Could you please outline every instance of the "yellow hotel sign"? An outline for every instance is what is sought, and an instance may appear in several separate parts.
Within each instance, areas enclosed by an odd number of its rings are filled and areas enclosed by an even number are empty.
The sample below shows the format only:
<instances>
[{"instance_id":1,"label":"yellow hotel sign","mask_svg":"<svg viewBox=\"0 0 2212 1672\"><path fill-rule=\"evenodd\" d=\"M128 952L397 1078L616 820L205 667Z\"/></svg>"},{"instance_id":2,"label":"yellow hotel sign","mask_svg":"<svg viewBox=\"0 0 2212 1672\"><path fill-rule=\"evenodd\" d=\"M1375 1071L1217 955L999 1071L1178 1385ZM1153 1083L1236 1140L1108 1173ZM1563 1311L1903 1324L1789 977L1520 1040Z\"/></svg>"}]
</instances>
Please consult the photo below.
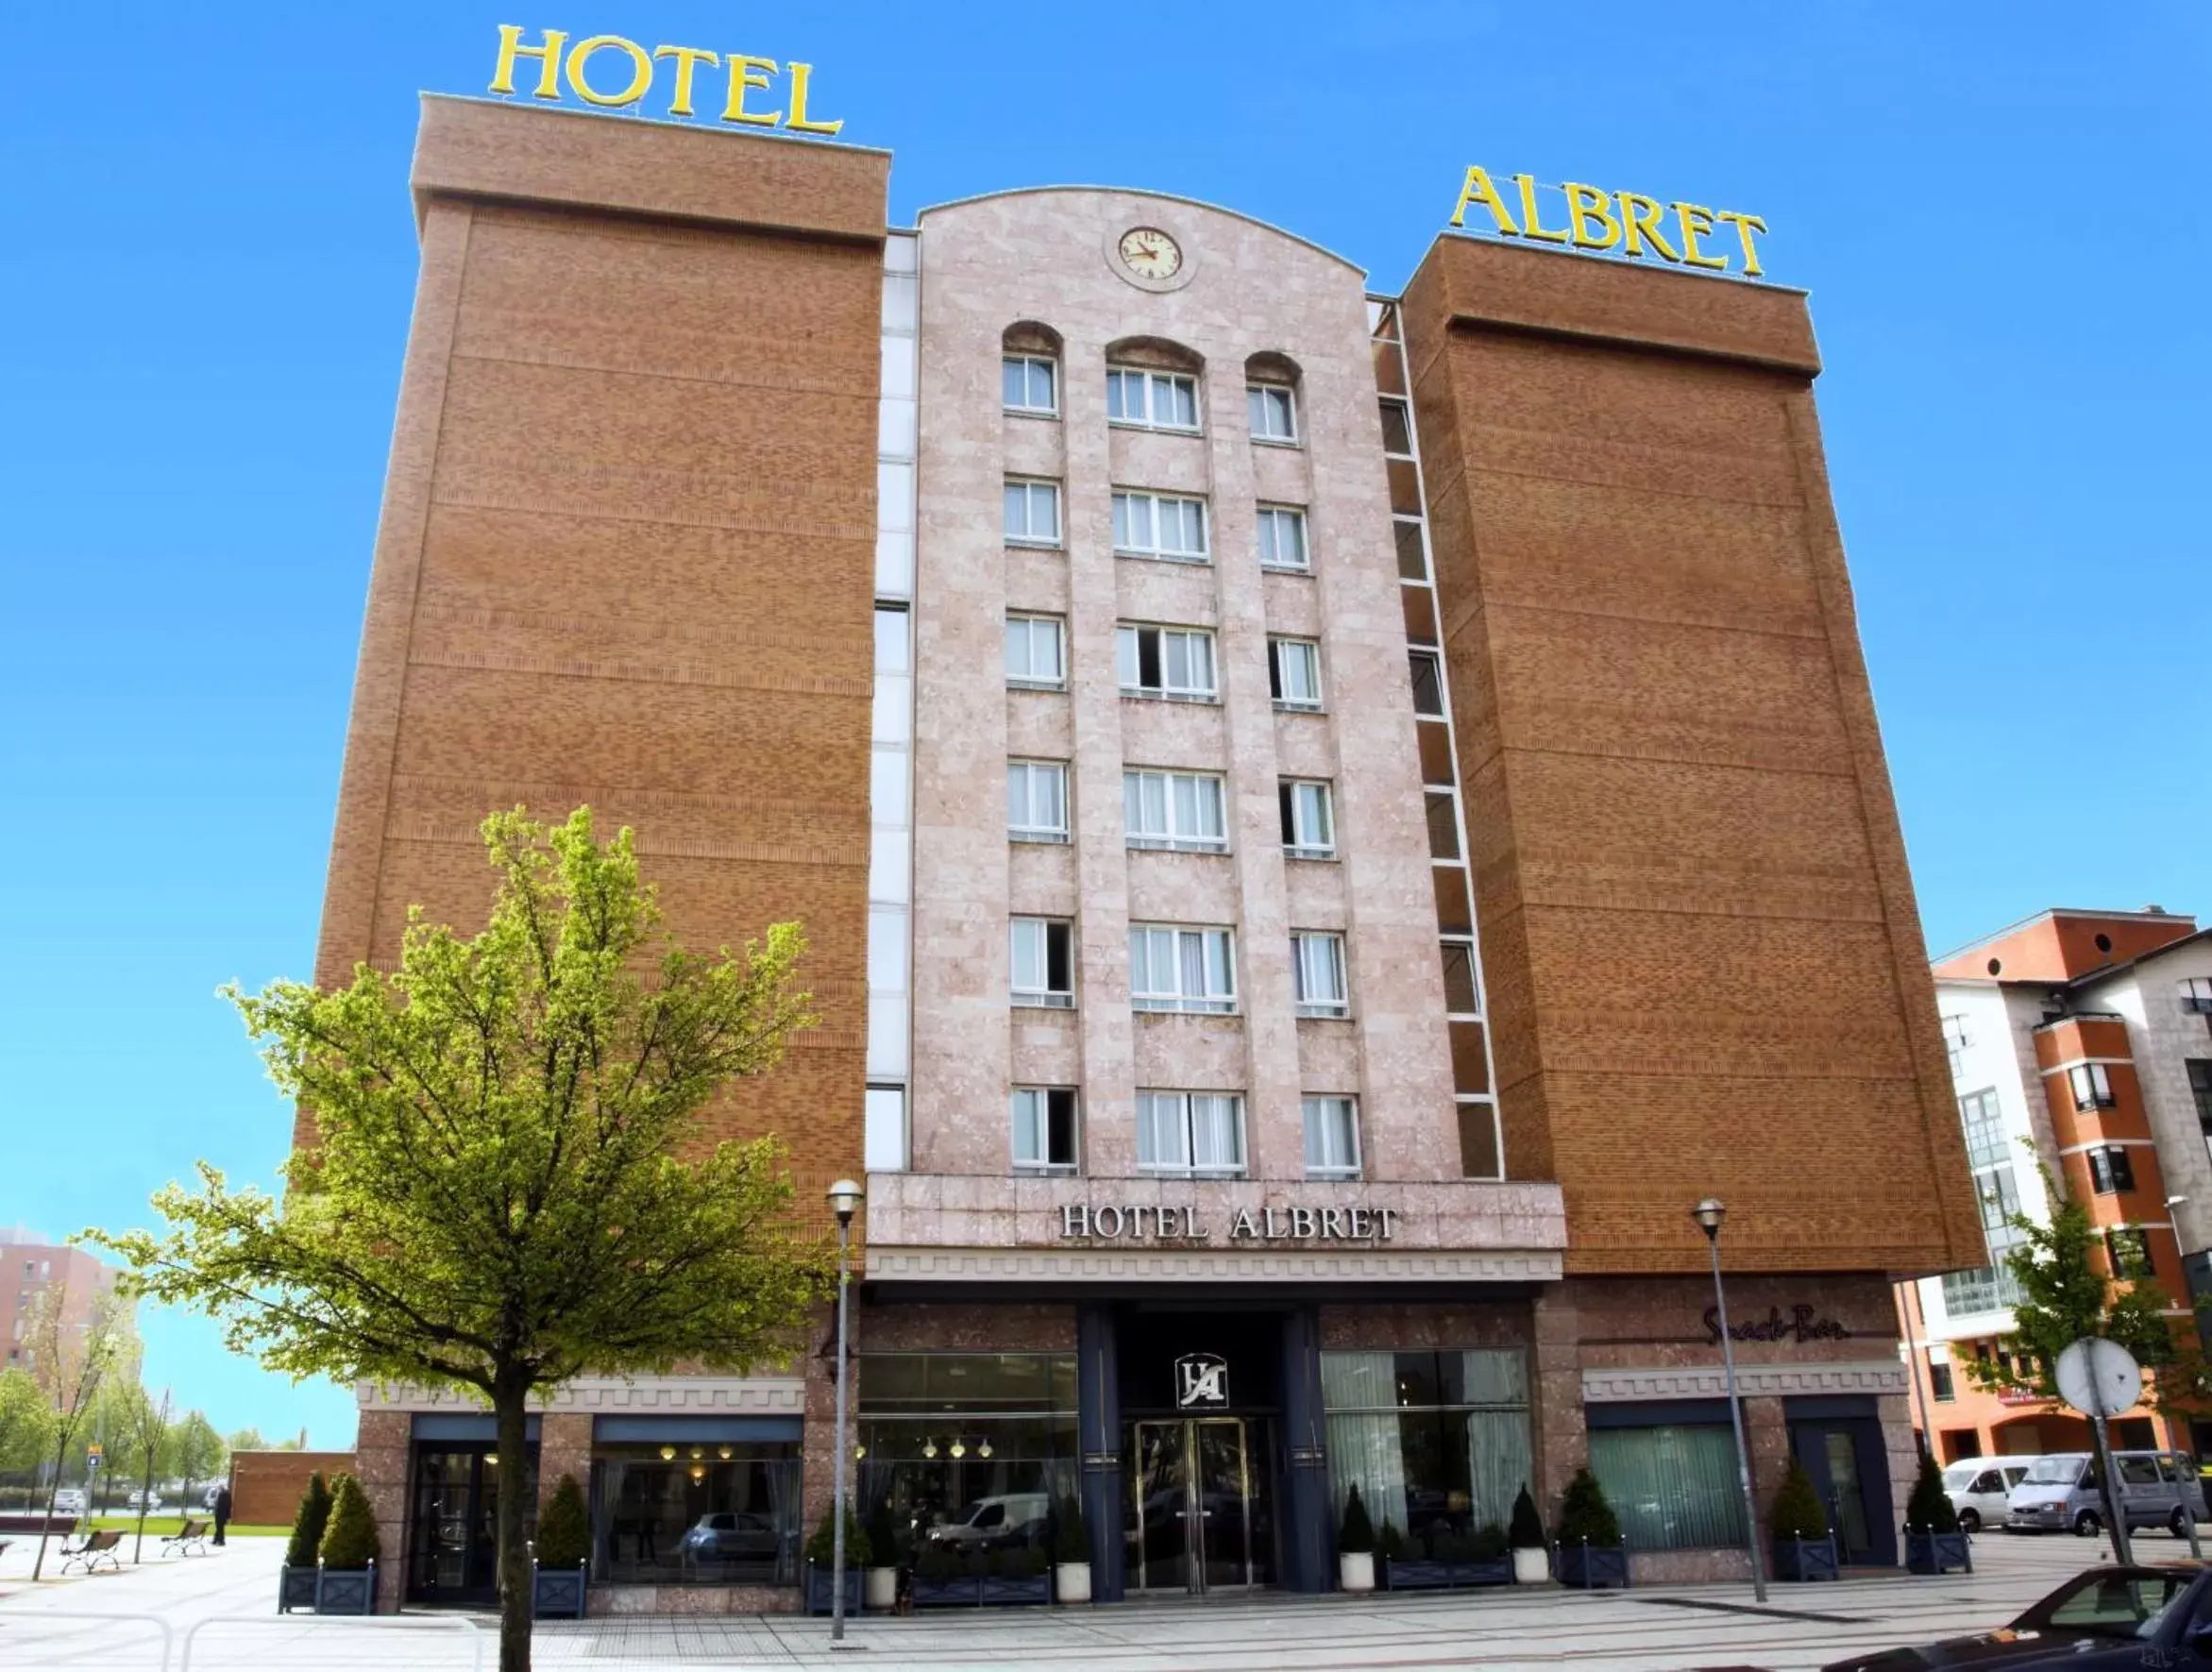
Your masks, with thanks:
<instances>
[{"instance_id":1,"label":"yellow hotel sign","mask_svg":"<svg viewBox=\"0 0 2212 1672\"><path fill-rule=\"evenodd\" d=\"M1542 187L1528 173L1509 177L1516 192L1519 221L1485 169L1470 166L1449 224L1462 228L1471 207L1486 211L1499 234L1590 251L1618 250L1623 256L1643 259L1647 253L1670 263L1716 272L1730 271L1733 252L1724 247L1707 248L1700 240L1726 238L1716 228L1732 228L1740 244L1742 277L1758 278L1763 272L1753 236L1768 230L1762 217L1679 201L1667 203L1630 191L1608 192L1579 182L1567 182L1559 188ZM1558 192L1563 196L1563 223L1545 227L1538 191Z\"/></svg>"},{"instance_id":2,"label":"yellow hotel sign","mask_svg":"<svg viewBox=\"0 0 2212 1672\"><path fill-rule=\"evenodd\" d=\"M695 116L694 92L712 100L708 73L718 73L722 94L720 121L826 136L838 134L844 120L819 120L810 113L812 65L796 61L781 66L772 59L672 45L645 46L620 36L598 34L570 43L565 31L546 30L537 44L525 43L521 25L501 25L496 71L488 91L513 95L518 59L534 60L537 74L532 97L561 99L563 85L585 105L618 110L641 104L652 91L662 61L672 64L667 116ZM778 78L787 74L787 83L779 90Z\"/></svg>"}]
</instances>

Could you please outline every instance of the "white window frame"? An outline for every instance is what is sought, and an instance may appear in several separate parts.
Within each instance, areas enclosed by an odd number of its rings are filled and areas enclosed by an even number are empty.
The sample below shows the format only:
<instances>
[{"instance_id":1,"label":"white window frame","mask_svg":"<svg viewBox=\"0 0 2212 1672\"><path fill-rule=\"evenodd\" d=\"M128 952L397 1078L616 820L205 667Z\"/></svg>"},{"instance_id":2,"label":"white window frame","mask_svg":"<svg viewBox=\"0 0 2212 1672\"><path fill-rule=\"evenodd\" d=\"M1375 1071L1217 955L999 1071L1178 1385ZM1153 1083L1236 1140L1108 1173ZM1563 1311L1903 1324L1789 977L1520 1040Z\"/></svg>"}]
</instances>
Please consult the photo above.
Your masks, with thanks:
<instances>
[{"instance_id":1,"label":"white window frame","mask_svg":"<svg viewBox=\"0 0 2212 1672\"><path fill-rule=\"evenodd\" d=\"M1278 812L1288 815L1283 847L1287 857L1308 859L1334 859L1336 852L1332 785L1327 780L1287 778L1278 780ZM1310 829L1304 815L1308 808L1317 804L1326 830L1316 834ZM1319 791L1317 798L1309 798L1299 793L1308 789ZM1310 839L1317 835L1326 839Z\"/></svg>"},{"instance_id":2,"label":"white window frame","mask_svg":"<svg viewBox=\"0 0 2212 1672\"><path fill-rule=\"evenodd\" d=\"M1207 853L1228 852L1225 782L1220 774L1127 767L1124 770L1124 826L1126 846L1132 849ZM1217 832L1183 828L1186 811L1199 811L1209 791ZM1155 784L1161 819L1159 829L1147 828L1147 792ZM1185 809L1179 786L1186 783L1193 785L1191 809Z\"/></svg>"},{"instance_id":3,"label":"white window frame","mask_svg":"<svg viewBox=\"0 0 2212 1672\"><path fill-rule=\"evenodd\" d=\"M1410 690L1412 695L1416 717L1426 718L1446 718L1442 654L1434 649L1412 647L1408 650ZM1434 710L1421 707L1420 683L1413 675L1413 668L1425 663L1434 667L1436 674L1433 684L1438 704Z\"/></svg>"},{"instance_id":4,"label":"white window frame","mask_svg":"<svg viewBox=\"0 0 2212 1672\"><path fill-rule=\"evenodd\" d=\"M1343 1019L1351 1015L1344 937L1335 931L1292 931L1291 942L1296 1016L1306 1019ZM1326 975L1335 996L1321 996L1315 975Z\"/></svg>"},{"instance_id":5,"label":"white window frame","mask_svg":"<svg viewBox=\"0 0 2212 1672\"><path fill-rule=\"evenodd\" d=\"M1128 698L1209 703L1219 701L1219 671L1214 633L1211 629L1124 622L1117 624L1117 675L1121 694ZM1182 641L1186 673L1193 658L1193 647L1203 647L1207 684L1170 683L1171 641ZM1143 684L1143 634L1156 634L1155 658L1161 682L1157 685Z\"/></svg>"},{"instance_id":6,"label":"white window frame","mask_svg":"<svg viewBox=\"0 0 2212 1672\"><path fill-rule=\"evenodd\" d=\"M1069 766L1067 762L1015 758L1008 761L1008 828L1011 840L1066 844L1070 839L1071 819ZM1026 771L1022 792L1025 815L1035 815L1038 798L1034 786L1038 773L1057 776L1060 822L1056 827L1016 819L1013 774L1019 769Z\"/></svg>"},{"instance_id":7,"label":"white window frame","mask_svg":"<svg viewBox=\"0 0 2212 1672\"><path fill-rule=\"evenodd\" d=\"M1445 983L1445 1004L1447 1020L1482 1020L1480 970L1476 939L1468 935L1444 935L1439 937L1440 972L1445 949L1456 948L1464 952L1467 958L1469 981L1476 1008L1462 1011L1451 1009L1448 978Z\"/></svg>"},{"instance_id":8,"label":"white window frame","mask_svg":"<svg viewBox=\"0 0 2212 1672\"><path fill-rule=\"evenodd\" d=\"M2114 1107L2116 1104L2106 1065L2101 1062L2084 1062L2071 1065L2067 1072L2074 1106L2077 1111Z\"/></svg>"},{"instance_id":9,"label":"white window frame","mask_svg":"<svg viewBox=\"0 0 2212 1672\"><path fill-rule=\"evenodd\" d=\"M1066 627L1064 619L1057 616L1010 611L1005 617L1005 684L1012 688L1064 691L1067 687ZM1057 672L1049 678L1033 672L1017 673L1012 667L1017 625L1022 629L1026 652L1034 652L1038 627L1050 627Z\"/></svg>"},{"instance_id":10,"label":"white window frame","mask_svg":"<svg viewBox=\"0 0 2212 1672\"><path fill-rule=\"evenodd\" d=\"M1059 367L1057 360L1050 356L1027 352L1005 352L1002 361L1002 398L1004 412L1034 416L1058 417ZM1028 399L1032 375L1037 367L1043 367L1051 397L1046 405L1038 406ZM1017 402L1005 398L1005 373L1018 363L1023 367L1023 400Z\"/></svg>"},{"instance_id":11,"label":"white window frame","mask_svg":"<svg viewBox=\"0 0 2212 1672\"><path fill-rule=\"evenodd\" d=\"M1257 532L1260 567L1273 572L1309 573L1311 564L1305 508L1292 505L1262 503L1257 507ZM1292 533L1296 554L1287 558L1283 553L1283 532L1287 528Z\"/></svg>"},{"instance_id":12,"label":"white window frame","mask_svg":"<svg viewBox=\"0 0 2212 1672\"><path fill-rule=\"evenodd\" d=\"M1003 510L1004 542L1007 546L1041 549L1058 549L1063 545L1060 483L1055 479L1010 476L1004 478L1005 498L1009 499L1016 490L1023 490L1022 526L1017 532L1011 502L1005 503ZM1050 511L1050 533L1037 532L1034 509L1038 502L1039 489Z\"/></svg>"},{"instance_id":13,"label":"white window frame","mask_svg":"<svg viewBox=\"0 0 2212 1672\"><path fill-rule=\"evenodd\" d=\"M2212 977L2186 977L2179 980L2178 988L2180 1005L2183 1012L2196 1014L2212 1014Z\"/></svg>"},{"instance_id":14,"label":"white window frame","mask_svg":"<svg viewBox=\"0 0 2212 1672\"><path fill-rule=\"evenodd\" d=\"M1320 1094L1302 1097L1303 1153L1305 1160L1305 1176L1310 1179L1358 1180L1361 1175L1357 1098L1342 1094ZM1317 1146L1317 1121L1321 1141Z\"/></svg>"},{"instance_id":15,"label":"white window frame","mask_svg":"<svg viewBox=\"0 0 2212 1672\"><path fill-rule=\"evenodd\" d=\"M1321 648L1318 640L1289 635L1270 635L1268 642L1271 691L1274 707L1282 712L1319 713L1325 708L1321 665ZM1311 697L1290 695L1291 681L1288 675L1289 652L1294 650L1303 653L1297 659L1305 662L1310 674Z\"/></svg>"},{"instance_id":16,"label":"white window frame","mask_svg":"<svg viewBox=\"0 0 2212 1672\"><path fill-rule=\"evenodd\" d=\"M1410 460L1415 456L1410 449L1413 436L1413 424L1410 400L1401 396L1385 395L1378 397L1378 426L1380 408L1396 407L1404 415L1409 450L1402 452L1390 451L1387 427L1383 427L1384 457L1394 460Z\"/></svg>"},{"instance_id":17,"label":"white window frame","mask_svg":"<svg viewBox=\"0 0 2212 1672\"><path fill-rule=\"evenodd\" d=\"M1425 834L1429 844L1432 866L1461 867L1466 861L1460 835L1460 821L1457 792L1453 786L1442 785L1424 785ZM1435 852L1435 841L1439 833L1436 821L1437 813L1449 810L1447 829L1451 843L1451 853L1441 854Z\"/></svg>"},{"instance_id":18,"label":"white window frame","mask_svg":"<svg viewBox=\"0 0 2212 1672\"><path fill-rule=\"evenodd\" d=\"M1136 1011L1225 1015L1237 1013L1235 937L1231 928L1139 922L1129 924L1131 1005ZM1185 990L1194 953L1201 991ZM1173 986L1156 985L1164 973ZM1165 972L1157 967L1165 958Z\"/></svg>"},{"instance_id":19,"label":"white window frame","mask_svg":"<svg viewBox=\"0 0 2212 1672\"><path fill-rule=\"evenodd\" d=\"M1071 920L1016 914L1009 918L1009 1002L1013 1006L1058 1009L1075 1009L1075 953L1073 925ZM1063 936L1068 985L1064 989L1050 987L1053 936L1055 929ZM1044 985L1022 985L1020 971L1022 940L1035 937L1034 958Z\"/></svg>"},{"instance_id":20,"label":"white window frame","mask_svg":"<svg viewBox=\"0 0 2212 1672\"><path fill-rule=\"evenodd\" d=\"M1114 489L1111 496L1114 532L1114 549L1117 556L1201 565L1210 563L1209 511L1205 498L1136 489ZM1166 545L1162 538L1162 509L1173 507L1179 538L1188 516L1194 517L1196 544Z\"/></svg>"},{"instance_id":21,"label":"white window frame","mask_svg":"<svg viewBox=\"0 0 2212 1672\"><path fill-rule=\"evenodd\" d=\"M1247 1155L1241 1094L1233 1092L1157 1090L1147 1089L1136 1093L1138 1167L1140 1173L1195 1176L1237 1177L1245 1174ZM1234 1152L1233 1159L1211 1155L1204 1161L1197 1159L1200 1114L1207 1116L1209 1128L1225 1115L1225 1131ZM1173 1153L1163 1155L1162 1137L1172 1140Z\"/></svg>"},{"instance_id":22,"label":"white window frame","mask_svg":"<svg viewBox=\"0 0 2212 1672\"><path fill-rule=\"evenodd\" d=\"M1080 1098L1075 1088L1039 1085L1013 1087L1009 1100L1011 1164L1016 1173L1071 1174L1079 1171L1082 1146ZM1065 1160L1051 1157L1052 1100L1063 1097L1067 1100L1069 1153ZM1032 1153L1024 1156L1025 1139Z\"/></svg>"},{"instance_id":23,"label":"white window frame","mask_svg":"<svg viewBox=\"0 0 2212 1672\"><path fill-rule=\"evenodd\" d=\"M1203 427L1196 376L1190 374L1108 363L1106 392L1108 421L1112 426L1196 434ZM1175 396L1179 393L1188 396L1190 415L1188 422L1174 416ZM1158 415L1164 404L1168 415Z\"/></svg>"},{"instance_id":24,"label":"white window frame","mask_svg":"<svg viewBox=\"0 0 2212 1672\"><path fill-rule=\"evenodd\" d=\"M1252 441L1263 445L1296 447L1300 444L1296 392L1292 385L1253 380L1246 384L1248 431ZM1280 398L1288 430L1278 433L1266 414L1265 400L1278 395Z\"/></svg>"}]
</instances>

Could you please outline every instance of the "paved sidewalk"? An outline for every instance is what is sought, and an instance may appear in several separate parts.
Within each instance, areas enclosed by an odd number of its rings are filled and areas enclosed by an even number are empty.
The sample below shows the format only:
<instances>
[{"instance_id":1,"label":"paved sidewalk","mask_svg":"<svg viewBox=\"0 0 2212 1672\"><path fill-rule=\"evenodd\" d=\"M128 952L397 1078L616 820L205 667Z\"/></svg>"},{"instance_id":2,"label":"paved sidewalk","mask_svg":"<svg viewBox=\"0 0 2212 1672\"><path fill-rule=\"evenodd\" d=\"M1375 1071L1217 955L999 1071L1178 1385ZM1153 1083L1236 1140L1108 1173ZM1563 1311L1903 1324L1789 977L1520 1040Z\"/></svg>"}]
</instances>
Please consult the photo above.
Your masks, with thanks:
<instances>
[{"instance_id":1,"label":"paved sidewalk","mask_svg":"<svg viewBox=\"0 0 2212 1672\"><path fill-rule=\"evenodd\" d=\"M1028 1666L1062 1672L1333 1672L1337 1668L1602 1668L1629 1672L1758 1667L1798 1672L1853 1652L1997 1625L2066 1577L2106 1557L2103 1545L2072 1539L1988 1535L1976 1542L1978 1573L1933 1579L1883 1577L1816 1585L1774 1585L1763 1610L1744 1584L1583 1594L1549 1589L1402 1596L1178 1600L1074 1609L945 1611L910 1618L859 1618L849 1625L850 1652L830 1651L827 1621L787 1616L608 1620L539 1626L533 1661L548 1672L621 1665L643 1672L718 1666L984 1672ZM281 1540L240 1540L208 1559L172 1559L118 1575L23 1587L29 1561L0 1557L0 1665L11 1672L95 1667L101 1672L150 1672L160 1664L158 1630L119 1617L148 1613L169 1623L177 1642L201 1620L191 1662L196 1672L271 1672L278 1668L466 1668L473 1663L465 1619L481 1625L485 1666L495 1664L496 1624L488 1615L410 1614L392 1625L273 1613ZM2139 1539L2139 1561L2187 1559L2187 1545L2158 1534ZM90 1622L60 1617L82 1610L106 1616Z\"/></svg>"}]
</instances>

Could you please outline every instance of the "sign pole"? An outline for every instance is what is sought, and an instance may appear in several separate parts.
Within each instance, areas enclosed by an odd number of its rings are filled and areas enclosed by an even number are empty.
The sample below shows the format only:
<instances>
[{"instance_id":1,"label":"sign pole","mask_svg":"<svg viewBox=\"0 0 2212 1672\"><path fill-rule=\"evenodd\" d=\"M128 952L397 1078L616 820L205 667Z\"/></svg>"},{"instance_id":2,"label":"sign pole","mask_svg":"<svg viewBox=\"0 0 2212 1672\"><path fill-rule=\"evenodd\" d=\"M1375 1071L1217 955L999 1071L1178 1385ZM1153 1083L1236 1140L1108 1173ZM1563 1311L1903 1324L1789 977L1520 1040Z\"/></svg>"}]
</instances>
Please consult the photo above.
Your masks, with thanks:
<instances>
[{"instance_id":1,"label":"sign pole","mask_svg":"<svg viewBox=\"0 0 2212 1672\"><path fill-rule=\"evenodd\" d=\"M2089 1378L2092 1433L2115 1558L2120 1565L2133 1565L2132 1549L2121 1508L2122 1500L2107 1441L2104 1392L2098 1379L2093 1374ZM2094 1348L2090 1348L2090 1360L2094 1366Z\"/></svg>"}]
</instances>

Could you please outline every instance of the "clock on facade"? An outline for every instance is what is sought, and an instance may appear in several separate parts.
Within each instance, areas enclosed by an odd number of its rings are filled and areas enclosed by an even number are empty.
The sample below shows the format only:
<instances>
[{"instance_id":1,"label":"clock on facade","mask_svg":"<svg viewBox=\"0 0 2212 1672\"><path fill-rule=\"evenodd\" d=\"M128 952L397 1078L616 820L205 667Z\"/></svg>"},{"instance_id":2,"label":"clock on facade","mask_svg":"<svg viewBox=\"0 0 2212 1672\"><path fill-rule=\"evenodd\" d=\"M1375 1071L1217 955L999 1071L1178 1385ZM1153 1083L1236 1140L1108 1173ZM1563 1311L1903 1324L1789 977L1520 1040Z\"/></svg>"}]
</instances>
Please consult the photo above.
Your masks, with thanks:
<instances>
[{"instance_id":1,"label":"clock on facade","mask_svg":"<svg viewBox=\"0 0 2212 1672\"><path fill-rule=\"evenodd\" d=\"M1143 279L1160 280L1172 278L1180 270L1183 262L1182 251L1172 237L1156 228L1139 227L1126 231L1119 240L1118 250L1123 263L1134 273Z\"/></svg>"}]
</instances>

